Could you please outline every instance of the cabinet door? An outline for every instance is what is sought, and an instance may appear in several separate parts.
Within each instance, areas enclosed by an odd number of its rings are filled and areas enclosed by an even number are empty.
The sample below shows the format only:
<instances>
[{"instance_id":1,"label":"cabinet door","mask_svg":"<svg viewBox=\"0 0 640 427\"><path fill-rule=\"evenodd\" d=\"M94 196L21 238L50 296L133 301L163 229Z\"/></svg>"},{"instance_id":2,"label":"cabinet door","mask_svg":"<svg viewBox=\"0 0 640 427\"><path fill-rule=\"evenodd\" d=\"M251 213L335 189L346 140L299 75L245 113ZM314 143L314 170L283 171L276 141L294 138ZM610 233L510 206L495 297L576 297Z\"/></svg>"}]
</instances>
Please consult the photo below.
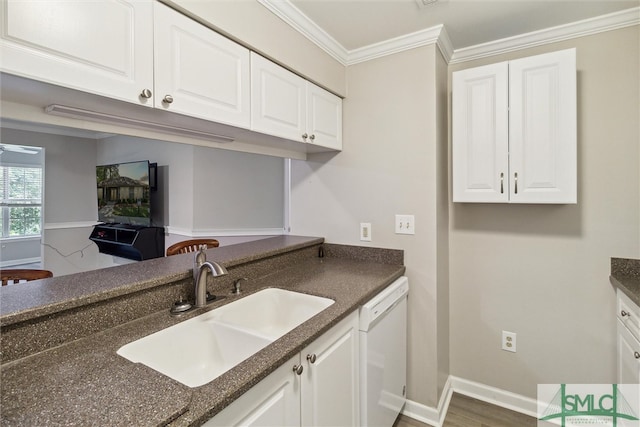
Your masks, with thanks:
<instances>
[{"instance_id":1,"label":"cabinet door","mask_svg":"<svg viewBox=\"0 0 640 427\"><path fill-rule=\"evenodd\" d=\"M144 89L153 90L153 29L151 0L140 0L63 1L59 0L39 1L3 0L0 4L1 37L0 42L1 68L4 72L126 101L144 104L152 104L149 100L139 96Z\"/></svg>"},{"instance_id":2,"label":"cabinet door","mask_svg":"<svg viewBox=\"0 0 640 427\"><path fill-rule=\"evenodd\" d=\"M252 130L292 140L304 142L303 135L306 131L306 81L298 76L258 55L252 52L251 57L251 126Z\"/></svg>"},{"instance_id":3,"label":"cabinet door","mask_svg":"<svg viewBox=\"0 0 640 427\"><path fill-rule=\"evenodd\" d=\"M250 61L249 50L160 3L154 3L155 102L156 107L199 118L246 128L250 127Z\"/></svg>"},{"instance_id":4,"label":"cabinet door","mask_svg":"<svg viewBox=\"0 0 640 427\"><path fill-rule=\"evenodd\" d=\"M509 119L510 169L510 201L517 203L576 203L577 195L576 115L576 74L575 49L561 51L510 61L509 67L510 105Z\"/></svg>"},{"instance_id":5,"label":"cabinet door","mask_svg":"<svg viewBox=\"0 0 640 427\"><path fill-rule=\"evenodd\" d=\"M308 142L318 146L338 150L342 150L342 99L319 87L307 81L307 120L307 132L309 136Z\"/></svg>"},{"instance_id":6,"label":"cabinet door","mask_svg":"<svg viewBox=\"0 0 640 427\"><path fill-rule=\"evenodd\" d=\"M453 202L507 202L509 194L508 179L509 174L508 155L508 64L504 62L455 72L452 78L452 118Z\"/></svg>"},{"instance_id":7,"label":"cabinet door","mask_svg":"<svg viewBox=\"0 0 640 427\"><path fill-rule=\"evenodd\" d=\"M636 384L640 383L640 342L634 338L618 318L617 323L617 384Z\"/></svg>"},{"instance_id":8,"label":"cabinet door","mask_svg":"<svg viewBox=\"0 0 640 427\"><path fill-rule=\"evenodd\" d=\"M300 426L300 377L293 372L293 366L299 363L299 354L280 367L204 424L207 427L219 426L223 427L238 426L271 426L275 427L286 426Z\"/></svg>"},{"instance_id":9,"label":"cabinet door","mask_svg":"<svg viewBox=\"0 0 640 427\"><path fill-rule=\"evenodd\" d=\"M358 314L356 311L302 351L301 356L304 368L301 394L302 420L302 426L354 426L359 425L359 387L358 344Z\"/></svg>"}]
</instances>

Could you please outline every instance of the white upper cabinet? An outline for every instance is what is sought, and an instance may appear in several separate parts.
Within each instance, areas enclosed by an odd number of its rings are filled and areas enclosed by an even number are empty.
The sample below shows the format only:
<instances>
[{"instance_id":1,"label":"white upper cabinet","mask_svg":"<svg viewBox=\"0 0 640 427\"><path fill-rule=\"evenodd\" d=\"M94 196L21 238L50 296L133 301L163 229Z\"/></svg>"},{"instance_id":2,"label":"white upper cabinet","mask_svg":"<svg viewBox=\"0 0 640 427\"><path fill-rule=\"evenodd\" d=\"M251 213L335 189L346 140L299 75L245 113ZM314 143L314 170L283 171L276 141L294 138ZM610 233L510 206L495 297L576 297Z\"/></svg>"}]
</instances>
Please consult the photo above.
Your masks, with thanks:
<instances>
[{"instance_id":1,"label":"white upper cabinet","mask_svg":"<svg viewBox=\"0 0 640 427\"><path fill-rule=\"evenodd\" d=\"M55 1L29 1L3 0L0 4L0 68L4 72L126 101L152 105L147 99L140 96L144 89L151 91L153 87L153 33L152 4L150 0Z\"/></svg>"},{"instance_id":2,"label":"white upper cabinet","mask_svg":"<svg viewBox=\"0 0 640 427\"><path fill-rule=\"evenodd\" d=\"M154 5L154 30L155 92L154 103L155 107L191 116L246 128L250 127L250 57L249 50L156 1Z\"/></svg>"},{"instance_id":3,"label":"white upper cabinet","mask_svg":"<svg viewBox=\"0 0 640 427\"><path fill-rule=\"evenodd\" d=\"M577 129L576 106L576 70L575 49L561 51L455 72L452 79L453 196L453 202L558 203L577 203Z\"/></svg>"},{"instance_id":4,"label":"white upper cabinet","mask_svg":"<svg viewBox=\"0 0 640 427\"><path fill-rule=\"evenodd\" d=\"M255 53L251 53L251 90L252 94L251 111L251 128L256 131L295 141L305 142L318 146L338 150L342 150L342 100L336 96Z\"/></svg>"}]
</instances>

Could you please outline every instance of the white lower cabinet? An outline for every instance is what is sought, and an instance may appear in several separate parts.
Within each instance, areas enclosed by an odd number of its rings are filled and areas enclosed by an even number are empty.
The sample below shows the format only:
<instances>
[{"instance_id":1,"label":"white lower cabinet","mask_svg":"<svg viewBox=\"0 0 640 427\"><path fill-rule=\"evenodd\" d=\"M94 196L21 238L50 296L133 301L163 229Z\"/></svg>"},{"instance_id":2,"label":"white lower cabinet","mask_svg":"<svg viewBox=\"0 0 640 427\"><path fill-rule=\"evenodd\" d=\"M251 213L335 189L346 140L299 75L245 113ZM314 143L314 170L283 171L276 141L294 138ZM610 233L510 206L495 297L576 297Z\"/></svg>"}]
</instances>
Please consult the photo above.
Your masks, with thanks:
<instances>
[{"instance_id":1,"label":"white lower cabinet","mask_svg":"<svg viewBox=\"0 0 640 427\"><path fill-rule=\"evenodd\" d=\"M203 425L208 427L221 426L352 426L359 424L358 331L358 315L357 310L304 349Z\"/></svg>"},{"instance_id":2,"label":"white lower cabinet","mask_svg":"<svg viewBox=\"0 0 640 427\"><path fill-rule=\"evenodd\" d=\"M640 383L640 307L618 288L617 296L617 384L636 384Z\"/></svg>"},{"instance_id":3,"label":"white lower cabinet","mask_svg":"<svg viewBox=\"0 0 640 427\"><path fill-rule=\"evenodd\" d=\"M634 337L624 324L618 318L617 325L617 384L640 384L640 341Z\"/></svg>"}]
</instances>

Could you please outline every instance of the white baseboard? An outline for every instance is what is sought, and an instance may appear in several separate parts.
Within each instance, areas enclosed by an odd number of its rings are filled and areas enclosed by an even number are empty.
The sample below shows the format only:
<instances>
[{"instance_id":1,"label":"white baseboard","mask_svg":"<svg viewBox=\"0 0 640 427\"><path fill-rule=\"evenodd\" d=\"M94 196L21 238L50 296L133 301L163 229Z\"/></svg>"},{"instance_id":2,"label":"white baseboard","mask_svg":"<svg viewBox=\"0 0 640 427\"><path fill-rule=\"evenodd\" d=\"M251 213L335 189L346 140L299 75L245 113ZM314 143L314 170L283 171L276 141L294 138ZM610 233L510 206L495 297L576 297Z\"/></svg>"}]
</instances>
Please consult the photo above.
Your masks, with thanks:
<instances>
[{"instance_id":1,"label":"white baseboard","mask_svg":"<svg viewBox=\"0 0 640 427\"><path fill-rule=\"evenodd\" d=\"M453 390L458 393L492 404L537 418L537 400L521 395L487 385L456 377L450 376Z\"/></svg>"},{"instance_id":2,"label":"white baseboard","mask_svg":"<svg viewBox=\"0 0 640 427\"><path fill-rule=\"evenodd\" d=\"M7 267L29 264L39 263L43 260L39 257L36 257L32 258L28 258L13 260L1 261L0 263L0 267L4 268Z\"/></svg>"},{"instance_id":3,"label":"white baseboard","mask_svg":"<svg viewBox=\"0 0 640 427\"><path fill-rule=\"evenodd\" d=\"M451 379L451 375L446 382L437 408L430 407L407 399L406 403L401 414L434 427L441 427L443 424L453 392Z\"/></svg>"},{"instance_id":4,"label":"white baseboard","mask_svg":"<svg viewBox=\"0 0 640 427\"><path fill-rule=\"evenodd\" d=\"M437 408L430 407L408 399L401 414L434 427L442 427L453 392L477 399L494 405L515 411L532 417L537 418L537 401L531 398L483 384L450 375L446 383Z\"/></svg>"}]
</instances>

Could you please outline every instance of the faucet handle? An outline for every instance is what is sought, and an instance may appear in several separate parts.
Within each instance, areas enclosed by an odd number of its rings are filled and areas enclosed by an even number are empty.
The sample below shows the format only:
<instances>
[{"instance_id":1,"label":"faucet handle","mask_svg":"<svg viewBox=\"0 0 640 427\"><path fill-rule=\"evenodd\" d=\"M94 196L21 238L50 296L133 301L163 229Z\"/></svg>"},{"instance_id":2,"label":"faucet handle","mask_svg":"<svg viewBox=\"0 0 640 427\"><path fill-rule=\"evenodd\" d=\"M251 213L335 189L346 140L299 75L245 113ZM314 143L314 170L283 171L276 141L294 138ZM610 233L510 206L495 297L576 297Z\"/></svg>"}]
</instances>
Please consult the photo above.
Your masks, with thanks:
<instances>
[{"instance_id":1,"label":"faucet handle","mask_svg":"<svg viewBox=\"0 0 640 427\"><path fill-rule=\"evenodd\" d=\"M241 293L240 285L242 281L248 281L248 279L246 278L239 278L233 281L233 288L231 292L233 294L237 295Z\"/></svg>"}]
</instances>

